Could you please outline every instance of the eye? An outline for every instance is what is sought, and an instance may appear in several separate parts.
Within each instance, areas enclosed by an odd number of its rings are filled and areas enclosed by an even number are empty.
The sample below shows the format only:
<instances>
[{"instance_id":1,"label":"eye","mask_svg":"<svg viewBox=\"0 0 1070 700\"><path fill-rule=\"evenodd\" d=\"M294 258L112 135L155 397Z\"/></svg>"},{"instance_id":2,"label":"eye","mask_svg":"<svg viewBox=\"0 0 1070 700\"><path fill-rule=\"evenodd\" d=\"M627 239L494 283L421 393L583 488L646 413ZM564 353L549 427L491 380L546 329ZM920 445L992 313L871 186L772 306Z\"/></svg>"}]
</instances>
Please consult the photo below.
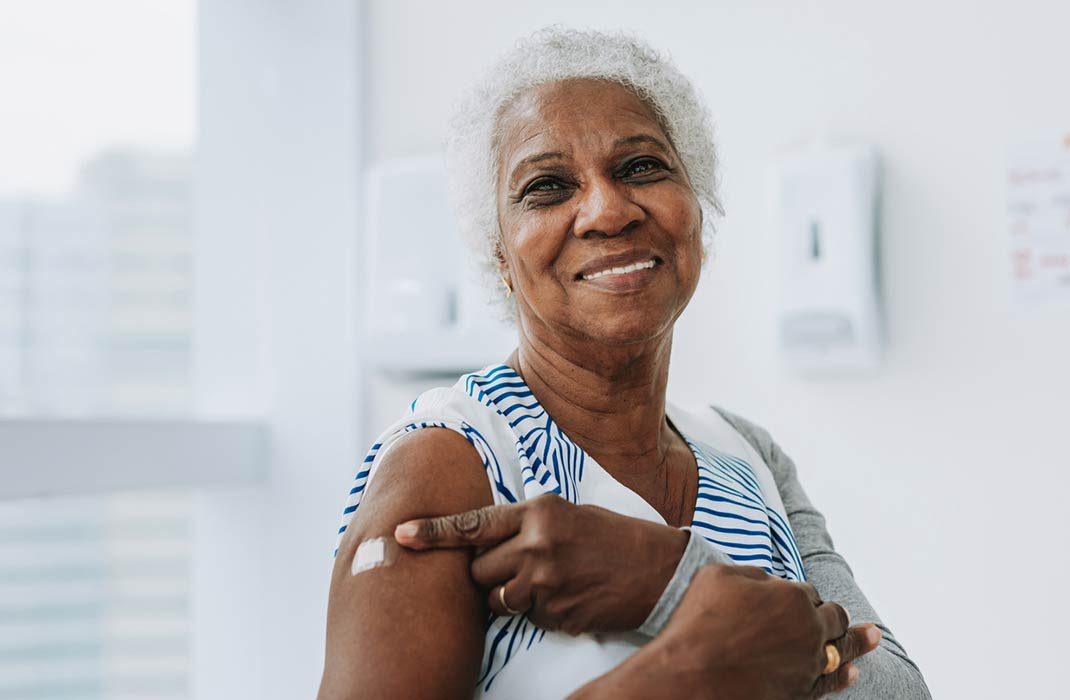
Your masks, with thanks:
<instances>
[{"instance_id":1,"label":"eye","mask_svg":"<svg viewBox=\"0 0 1070 700\"><path fill-rule=\"evenodd\" d=\"M555 179L546 177L536 179L524 189L524 195L537 194L554 193L564 189L563 184Z\"/></svg>"},{"instance_id":2,"label":"eye","mask_svg":"<svg viewBox=\"0 0 1070 700\"><path fill-rule=\"evenodd\" d=\"M625 166L622 171L622 176L627 177L639 176L667 170L669 169L660 161L652 157L643 157L632 161Z\"/></svg>"},{"instance_id":3,"label":"eye","mask_svg":"<svg viewBox=\"0 0 1070 700\"><path fill-rule=\"evenodd\" d=\"M512 202L522 205L524 209L531 209L553 205L565 201L570 196L570 192L574 189L574 185L566 178L561 176L543 175L536 178L529 183L519 188L510 197Z\"/></svg>"}]
</instances>

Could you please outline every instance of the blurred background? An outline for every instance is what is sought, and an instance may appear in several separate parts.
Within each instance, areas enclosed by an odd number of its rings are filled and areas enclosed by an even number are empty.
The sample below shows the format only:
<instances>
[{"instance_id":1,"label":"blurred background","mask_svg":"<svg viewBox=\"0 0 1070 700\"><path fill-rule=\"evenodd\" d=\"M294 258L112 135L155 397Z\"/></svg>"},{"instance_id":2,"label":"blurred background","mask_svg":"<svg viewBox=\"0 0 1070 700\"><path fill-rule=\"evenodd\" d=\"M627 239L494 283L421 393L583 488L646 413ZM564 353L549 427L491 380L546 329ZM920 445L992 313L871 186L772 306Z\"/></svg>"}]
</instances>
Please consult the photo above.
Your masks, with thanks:
<instances>
[{"instance_id":1,"label":"blurred background","mask_svg":"<svg viewBox=\"0 0 1070 700\"><path fill-rule=\"evenodd\" d=\"M510 331L481 321L482 292L453 231L440 161L451 102L515 39L549 23L632 31L671 55L702 92L716 120L726 210L699 291L677 326L669 397L682 405L718 404L764 425L798 464L801 480L871 601L925 673L935 698L1064 697L1054 681L1070 648L1065 559L1070 374L1070 6L1040 0L708 3L548 2L533 5L387 0L15 0L0 2L0 699L277 699L313 696L322 666L326 598L337 522L357 463L376 434L422 390L507 356ZM867 145L880 157L874 285L883 337L874 367L798 372L784 338L783 232L774 211L779 162L799 144L828 137Z\"/></svg>"}]
</instances>

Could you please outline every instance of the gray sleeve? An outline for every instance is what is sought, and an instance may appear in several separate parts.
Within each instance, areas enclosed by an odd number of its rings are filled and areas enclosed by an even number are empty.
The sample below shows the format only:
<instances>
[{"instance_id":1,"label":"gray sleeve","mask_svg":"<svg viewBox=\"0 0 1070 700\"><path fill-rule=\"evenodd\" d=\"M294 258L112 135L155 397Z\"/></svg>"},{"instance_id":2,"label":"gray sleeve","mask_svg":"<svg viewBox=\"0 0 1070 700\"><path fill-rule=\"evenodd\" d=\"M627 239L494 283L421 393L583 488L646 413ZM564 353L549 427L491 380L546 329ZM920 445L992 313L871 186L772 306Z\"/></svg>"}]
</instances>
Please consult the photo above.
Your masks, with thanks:
<instances>
[{"instance_id":1,"label":"gray sleeve","mask_svg":"<svg viewBox=\"0 0 1070 700\"><path fill-rule=\"evenodd\" d=\"M860 672L858 679L852 687L835 696L851 700L932 700L920 670L890 630L881 620L855 582L852 571L842 556L836 552L823 516L811 503L799 482L795 465L780 449L765 430L719 408L714 407L758 452L772 471L801 554L807 580L816 587L823 599L839 603L848 611L852 624L875 623L882 631L882 640L878 648L855 662Z\"/></svg>"},{"instance_id":2,"label":"gray sleeve","mask_svg":"<svg viewBox=\"0 0 1070 700\"><path fill-rule=\"evenodd\" d=\"M732 560L700 536L696 535L692 532L682 557L672 577L655 606L642 625L638 628L638 632L652 638L662 630L682 599L695 573L703 566L713 563L731 564ZM681 529L691 532L689 526Z\"/></svg>"}]
</instances>

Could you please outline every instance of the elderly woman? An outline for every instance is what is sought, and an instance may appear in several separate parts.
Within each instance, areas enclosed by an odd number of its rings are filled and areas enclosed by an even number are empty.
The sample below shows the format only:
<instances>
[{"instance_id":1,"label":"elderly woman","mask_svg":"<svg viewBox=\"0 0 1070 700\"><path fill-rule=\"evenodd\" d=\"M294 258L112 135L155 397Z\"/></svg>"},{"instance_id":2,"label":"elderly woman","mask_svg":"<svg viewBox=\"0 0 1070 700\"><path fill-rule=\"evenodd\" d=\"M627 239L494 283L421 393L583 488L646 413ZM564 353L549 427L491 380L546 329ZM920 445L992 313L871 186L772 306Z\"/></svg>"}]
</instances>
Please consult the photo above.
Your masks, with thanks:
<instances>
[{"instance_id":1,"label":"elderly woman","mask_svg":"<svg viewBox=\"0 0 1070 700\"><path fill-rule=\"evenodd\" d=\"M688 413L665 400L673 327L696 290L705 255L705 236L719 210L710 122L691 85L669 62L627 36L556 30L537 32L496 65L456 120L450 146L462 200L463 224L480 241L518 331L518 347L505 361L464 376L451 387L427 390L371 448L350 492L333 571L322 698L811 698L846 689L851 698L928 698L922 676L861 593L798 482L794 466L762 430L720 408Z\"/></svg>"}]
</instances>

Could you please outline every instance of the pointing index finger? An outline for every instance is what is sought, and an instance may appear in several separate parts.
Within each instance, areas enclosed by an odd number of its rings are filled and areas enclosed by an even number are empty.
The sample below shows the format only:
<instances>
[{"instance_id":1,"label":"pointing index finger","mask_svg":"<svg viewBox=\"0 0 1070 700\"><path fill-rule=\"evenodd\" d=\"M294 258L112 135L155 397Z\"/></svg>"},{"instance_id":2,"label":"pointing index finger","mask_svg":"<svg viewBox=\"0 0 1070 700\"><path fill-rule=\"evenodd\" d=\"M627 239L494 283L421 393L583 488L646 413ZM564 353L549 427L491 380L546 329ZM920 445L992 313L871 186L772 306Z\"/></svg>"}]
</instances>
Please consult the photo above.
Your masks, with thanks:
<instances>
[{"instance_id":1,"label":"pointing index finger","mask_svg":"<svg viewBox=\"0 0 1070 700\"><path fill-rule=\"evenodd\" d=\"M406 548L419 550L478 546L482 547L493 546L515 535L521 528L524 503L486 507L446 516L410 520L397 526L394 535L398 543Z\"/></svg>"}]
</instances>

